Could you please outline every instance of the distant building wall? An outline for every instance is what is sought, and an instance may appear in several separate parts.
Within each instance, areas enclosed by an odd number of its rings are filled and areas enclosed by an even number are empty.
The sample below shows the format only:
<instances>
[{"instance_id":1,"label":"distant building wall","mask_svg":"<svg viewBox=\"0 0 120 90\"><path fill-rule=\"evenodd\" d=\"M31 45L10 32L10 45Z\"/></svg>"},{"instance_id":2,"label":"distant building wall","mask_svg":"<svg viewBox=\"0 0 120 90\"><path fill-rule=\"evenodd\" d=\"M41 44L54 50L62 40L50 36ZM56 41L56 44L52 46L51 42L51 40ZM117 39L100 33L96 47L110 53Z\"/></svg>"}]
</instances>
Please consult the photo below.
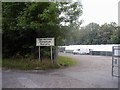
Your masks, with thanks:
<instances>
[{"instance_id":1,"label":"distant building wall","mask_svg":"<svg viewBox=\"0 0 120 90\"><path fill-rule=\"evenodd\" d=\"M112 52L104 51L91 51L91 55L95 55L106 56L112 56Z\"/></svg>"},{"instance_id":2,"label":"distant building wall","mask_svg":"<svg viewBox=\"0 0 120 90\"><path fill-rule=\"evenodd\" d=\"M91 55L95 55L108 56L112 56L112 47L114 46L118 46L118 44L110 44L106 45L76 45L62 46L65 47L65 52L67 53L71 53L76 49L84 48L89 49L90 49L89 55L90 54Z\"/></svg>"}]
</instances>

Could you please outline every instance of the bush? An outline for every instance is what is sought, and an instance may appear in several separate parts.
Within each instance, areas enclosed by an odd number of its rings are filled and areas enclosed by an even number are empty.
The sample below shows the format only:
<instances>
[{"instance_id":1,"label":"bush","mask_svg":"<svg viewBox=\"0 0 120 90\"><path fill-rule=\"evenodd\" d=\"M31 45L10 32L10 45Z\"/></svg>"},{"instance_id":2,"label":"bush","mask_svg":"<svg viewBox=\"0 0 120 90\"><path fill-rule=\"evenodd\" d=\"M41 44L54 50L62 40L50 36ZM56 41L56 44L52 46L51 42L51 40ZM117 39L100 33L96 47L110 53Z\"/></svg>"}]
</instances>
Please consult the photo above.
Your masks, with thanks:
<instances>
[{"instance_id":1,"label":"bush","mask_svg":"<svg viewBox=\"0 0 120 90\"><path fill-rule=\"evenodd\" d=\"M56 65L55 63L51 63L50 59L44 59L43 62L41 62L37 59L3 59L2 62L2 66L3 68L14 69L28 70L32 70L37 69L41 70L56 69L66 67L73 65L75 65L76 62L73 60L69 58L61 56L59 56L58 58L58 62Z\"/></svg>"}]
</instances>

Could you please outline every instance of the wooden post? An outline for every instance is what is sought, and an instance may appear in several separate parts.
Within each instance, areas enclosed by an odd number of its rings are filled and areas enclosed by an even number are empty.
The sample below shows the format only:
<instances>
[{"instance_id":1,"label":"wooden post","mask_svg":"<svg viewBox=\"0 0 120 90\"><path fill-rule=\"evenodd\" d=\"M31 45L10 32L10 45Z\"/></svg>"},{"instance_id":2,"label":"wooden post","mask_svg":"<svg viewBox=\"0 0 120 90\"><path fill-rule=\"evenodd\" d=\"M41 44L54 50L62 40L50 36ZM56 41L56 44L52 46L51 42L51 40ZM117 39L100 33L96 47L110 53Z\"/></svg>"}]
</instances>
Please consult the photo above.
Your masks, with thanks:
<instances>
[{"instance_id":1,"label":"wooden post","mask_svg":"<svg viewBox=\"0 0 120 90\"><path fill-rule=\"evenodd\" d=\"M57 63L58 55L58 48L59 47L55 46L54 57L54 63L58 64Z\"/></svg>"},{"instance_id":2,"label":"wooden post","mask_svg":"<svg viewBox=\"0 0 120 90\"><path fill-rule=\"evenodd\" d=\"M53 58L52 57L52 45L51 48L51 63Z\"/></svg>"},{"instance_id":3,"label":"wooden post","mask_svg":"<svg viewBox=\"0 0 120 90\"><path fill-rule=\"evenodd\" d=\"M41 60L40 55L40 45L39 48L39 62Z\"/></svg>"}]
</instances>

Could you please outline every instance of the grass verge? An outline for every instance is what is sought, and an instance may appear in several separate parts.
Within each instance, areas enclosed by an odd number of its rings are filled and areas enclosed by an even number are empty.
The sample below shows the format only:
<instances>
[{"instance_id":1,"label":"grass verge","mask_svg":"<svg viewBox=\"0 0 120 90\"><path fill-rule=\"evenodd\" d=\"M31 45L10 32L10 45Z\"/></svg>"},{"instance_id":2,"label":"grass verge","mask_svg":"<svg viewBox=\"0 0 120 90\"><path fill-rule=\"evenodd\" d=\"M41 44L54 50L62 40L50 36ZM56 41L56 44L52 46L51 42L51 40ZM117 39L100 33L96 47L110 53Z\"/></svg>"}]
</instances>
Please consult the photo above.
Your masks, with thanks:
<instances>
[{"instance_id":1,"label":"grass verge","mask_svg":"<svg viewBox=\"0 0 120 90\"><path fill-rule=\"evenodd\" d=\"M0 67L2 67L2 59L0 59Z\"/></svg>"},{"instance_id":2,"label":"grass verge","mask_svg":"<svg viewBox=\"0 0 120 90\"><path fill-rule=\"evenodd\" d=\"M56 64L51 63L50 60L43 60L43 62L41 62L37 60L33 59L35 60L27 59L3 59L2 62L2 67L6 69L13 69L28 70L34 70L35 69L42 70L55 69L62 68L74 65L76 64L76 62L70 58L61 56L59 56L58 59L58 63Z\"/></svg>"}]
</instances>

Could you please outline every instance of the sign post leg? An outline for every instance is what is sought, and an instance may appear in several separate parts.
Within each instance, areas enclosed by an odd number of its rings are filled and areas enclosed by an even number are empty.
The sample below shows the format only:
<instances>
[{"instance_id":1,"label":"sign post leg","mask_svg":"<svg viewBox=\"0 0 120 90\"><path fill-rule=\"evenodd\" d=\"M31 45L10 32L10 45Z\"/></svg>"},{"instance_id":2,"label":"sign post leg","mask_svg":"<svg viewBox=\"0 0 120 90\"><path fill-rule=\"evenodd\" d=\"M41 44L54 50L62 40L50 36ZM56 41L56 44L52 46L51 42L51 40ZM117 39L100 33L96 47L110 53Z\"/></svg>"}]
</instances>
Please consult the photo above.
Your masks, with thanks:
<instances>
[{"instance_id":1,"label":"sign post leg","mask_svg":"<svg viewBox=\"0 0 120 90\"><path fill-rule=\"evenodd\" d=\"M39 48L39 62L41 60L40 57L40 45Z\"/></svg>"},{"instance_id":2,"label":"sign post leg","mask_svg":"<svg viewBox=\"0 0 120 90\"><path fill-rule=\"evenodd\" d=\"M51 47L51 63L52 61L52 45Z\"/></svg>"}]
</instances>

